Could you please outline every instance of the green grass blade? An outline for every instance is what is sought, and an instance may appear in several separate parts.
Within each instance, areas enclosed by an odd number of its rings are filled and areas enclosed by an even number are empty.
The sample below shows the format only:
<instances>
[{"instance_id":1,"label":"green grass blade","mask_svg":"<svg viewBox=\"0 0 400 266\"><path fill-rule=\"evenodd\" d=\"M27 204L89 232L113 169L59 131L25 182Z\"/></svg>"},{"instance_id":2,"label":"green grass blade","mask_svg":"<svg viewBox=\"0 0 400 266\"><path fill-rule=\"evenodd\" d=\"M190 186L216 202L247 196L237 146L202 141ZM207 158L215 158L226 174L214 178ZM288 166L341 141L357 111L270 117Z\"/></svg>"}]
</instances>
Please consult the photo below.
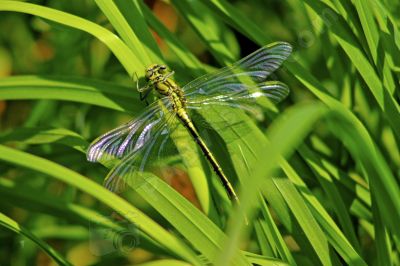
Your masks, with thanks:
<instances>
[{"instance_id":1,"label":"green grass blade","mask_svg":"<svg viewBox=\"0 0 400 266\"><path fill-rule=\"evenodd\" d=\"M161 54L156 43L150 33L144 20L144 18L139 9L137 1L120 1L96 0L95 2L106 16L113 26L130 49L136 54L143 64L148 65L152 64L154 60L159 61Z\"/></svg>"},{"instance_id":2,"label":"green grass blade","mask_svg":"<svg viewBox=\"0 0 400 266\"><path fill-rule=\"evenodd\" d=\"M0 99L4 100L37 99L47 99L71 101L95 105L121 111L136 113L143 108L143 104L139 99L136 92L125 87L111 83L102 81L83 78L62 77L42 76L19 76L0 79Z\"/></svg>"},{"instance_id":3,"label":"green grass blade","mask_svg":"<svg viewBox=\"0 0 400 266\"><path fill-rule=\"evenodd\" d=\"M46 174L73 186L94 197L110 207L129 221L137 225L146 233L173 253L182 258L196 265L200 265L198 259L191 249L148 217L138 209L131 205L123 199L85 177L69 169L45 159L20 151L16 150L0 145L0 160L2 160Z\"/></svg>"},{"instance_id":4,"label":"green grass blade","mask_svg":"<svg viewBox=\"0 0 400 266\"><path fill-rule=\"evenodd\" d=\"M11 230L28 238L38 245L42 250L46 253L56 262L60 265L72 265L65 259L56 251L49 245L45 242L38 238L28 230L21 226L15 221L9 217L0 212L0 225L1 225Z\"/></svg>"},{"instance_id":5,"label":"green grass blade","mask_svg":"<svg viewBox=\"0 0 400 266\"><path fill-rule=\"evenodd\" d=\"M208 8L204 6L201 2L195 1L179 1L173 0L172 2L174 5L197 32L199 36L210 50L214 52L213 54L220 64L225 65L234 62L236 58L233 56L232 49L229 49L227 44L222 41L221 35L223 35L229 30L221 24L213 17L209 15Z\"/></svg>"},{"instance_id":6,"label":"green grass blade","mask_svg":"<svg viewBox=\"0 0 400 266\"><path fill-rule=\"evenodd\" d=\"M248 252L244 252L244 253L249 261L254 265L267 266L284 266L291 265L271 257L264 256Z\"/></svg>"},{"instance_id":7,"label":"green grass blade","mask_svg":"<svg viewBox=\"0 0 400 266\"><path fill-rule=\"evenodd\" d=\"M27 128L17 128L11 131L6 132L0 134L0 143L11 142L22 142L25 144L44 144L53 143L65 145L73 148L81 152L85 153L88 145L87 141L85 140L78 134L69 130L60 128L34 128L31 127Z\"/></svg>"},{"instance_id":8,"label":"green grass blade","mask_svg":"<svg viewBox=\"0 0 400 266\"><path fill-rule=\"evenodd\" d=\"M260 248L261 255L273 257L277 257L278 255L275 248L274 250L267 239L268 235L267 231L262 228L263 223L264 222L260 219L254 223L254 227L256 238L257 236L258 245Z\"/></svg>"},{"instance_id":9,"label":"green grass blade","mask_svg":"<svg viewBox=\"0 0 400 266\"><path fill-rule=\"evenodd\" d=\"M373 14L368 3L358 0L353 1L353 2L357 11L365 37L367 41L369 49L369 52L374 63L377 64L378 58L378 49L379 35L378 31L377 26L373 18Z\"/></svg>"},{"instance_id":10,"label":"green grass blade","mask_svg":"<svg viewBox=\"0 0 400 266\"><path fill-rule=\"evenodd\" d=\"M367 265L360 256L345 236L318 199L314 196L312 192L307 186L291 165L284 160L281 164L282 169L291 181L297 188L301 192L314 216L320 225L330 243L337 251L344 260L350 265Z\"/></svg>"},{"instance_id":11,"label":"green grass blade","mask_svg":"<svg viewBox=\"0 0 400 266\"><path fill-rule=\"evenodd\" d=\"M396 182L396 180L382 155L379 151L376 145L371 139L359 121L354 121L353 116L337 110L338 118L336 116L336 112L333 116L334 118L330 120L328 124L331 128L331 132L335 134L339 139L343 140L346 147L347 147L354 157L361 161L365 169L365 173L371 187L374 187L371 193L375 194L379 210L385 223L394 235L400 235L400 228L396 225L398 220L400 221L400 197L400 190ZM340 123L340 130L337 130L338 126L334 123L336 122Z\"/></svg>"},{"instance_id":12,"label":"green grass blade","mask_svg":"<svg viewBox=\"0 0 400 266\"><path fill-rule=\"evenodd\" d=\"M189 266L191 265L185 262L176 260L163 259L161 260L157 260L149 262L138 264L136 265L139 266Z\"/></svg>"},{"instance_id":13,"label":"green grass blade","mask_svg":"<svg viewBox=\"0 0 400 266\"><path fill-rule=\"evenodd\" d=\"M400 109L399 105L388 90L384 87L372 65L370 64L360 48L357 41L348 29L346 24L338 15L336 22L335 27L331 27L330 30L353 63L367 84L371 92L374 96L381 109L388 120L395 133L396 137L400 140ZM322 2L316 2L307 0L306 2L317 14L319 10L329 10L334 13L335 12Z\"/></svg>"},{"instance_id":14,"label":"green grass blade","mask_svg":"<svg viewBox=\"0 0 400 266\"><path fill-rule=\"evenodd\" d=\"M290 181L284 178L274 178L274 183L278 188L296 219L299 223L301 227L317 254L319 258L322 265L333 265L330 258L329 251L328 242L323 232L318 224L315 220L311 212L308 208L303 199L299 193Z\"/></svg>"},{"instance_id":15,"label":"green grass blade","mask_svg":"<svg viewBox=\"0 0 400 266\"><path fill-rule=\"evenodd\" d=\"M377 258L377 264L382 265L393 265L391 255L391 243L386 226L384 224L381 218L380 212L377 207L375 203L372 206L372 211L374 219L374 235L376 243L375 246ZM374 199L373 202L377 202Z\"/></svg>"},{"instance_id":16,"label":"green grass blade","mask_svg":"<svg viewBox=\"0 0 400 266\"><path fill-rule=\"evenodd\" d=\"M135 54L114 34L105 28L83 18L50 8L45 7L33 4L16 1L7 1L5 0L0 2L0 11L11 11L24 13L33 15L65 25L74 28L84 31L92 35L108 46L124 67L129 74L136 72L137 73L142 73L144 68L146 67L136 54Z\"/></svg>"},{"instance_id":17,"label":"green grass blade","mask_svg":"<svg viewBox=\"0 0 400 266\"><path fill-rule=\"evenodd\" d=\"M368 51L371 59L383 81L384 86L393 94L395 87L395 83L391 71L391 66L393 66L393 55L397 49L386 51L390 48L386 39L388 37L381 31L383 30L388 33L386 22L382 22L381 12L378 10L373 11L373 7L375 4L370 1L365 2L356 0L358 1L354 1L355 10L359 18L362 29L362 33L365 37L365 39L357 36L361 44L365 42L368 44ZM374 18L374 13L381 21L381 27L379 30ZM348 25L353 20L345 16L344 16ZM342 13L343 16L347 11L341 9Z\"/></svg>"},{"instance_id":18,"label":"green grass blade","mask_svg":"<svg viewBox=\"0 0 400 266\"><path fill-rule=\"evenodd\" d=\"M291 265L296 265L295 259L294 259L283 238L277 227L267 206L266 205L264 199L262 202L261 211L265 219L260 220L260 225L263 232L265 236L268 240L270 244L268 244L274 247L282 258ZM278 210L275 208L276 211L280 211Z\"/></svg>"},{"instance_id":19,"label":"green grass blade","mask_svg":"<svg viewBox=\"0 0 400 266\"><path fill-rule=\"evenodd\" d=\"M136 189L143 198L148 202L171 224L198 250L211 262L223 251L224 243L228 240L225 234L212 222L202 213L182 196L158 178L155 177L142 180L146 185ZM237 251L234 256L229 262L229 265L249 265L244 256Z\"/></svg>"},{"instance_id":20,"label":"green grass blade","mask_svg":"<svg viewBox=\"0 0 400 266\"><path fill-rule=\"evenodd\" d=\"M303 157L309 165L312 170L315 174L315 176L319 181L322 187L325 191L329 200L330 200L345 234L352 244L356 249L356 250L360 250L360 246L357 239L350 217L344 202L336 186L333 182L332 178L327 171L323 168L322 164L317 156L311 152L309 148L303 145L300 151Z\"/></svg>"},{"instance_id":21,"label":"green grass blade","mask_svg":"<svg viewBox=\"0 0 400 266\"><path fill-rule=\"evenodd\" d=\"M188 69L192 72L194 78L206 73L203 69L202 63L190 52L188 48L183 45L178 38L169 31L155 16L152 12L146 5L142 5L142 9L146 19L149 24L166 43L168 46Z\"/></svg>"},{"instance_id":22,"label":"green grass blade","mask_svg":"<svg viewBox=\"0 0 400 266\"><path fill-rule=\"evenodd\" d=\"M117 232L124 229L119 223L109 218L109 214L105 214L103 215L95 210L52 196L42 192L6 179L0 178L0 198L4 203L8 203L26 210L48 214L54 217L62 218L86 227L93 225L97 227L103 227ZM141 231L139 231L140 244L143 249L149 250L158 254L173 255ZM39 197L36 195L42 195Z\"/></svg>"},{"instance_id":23,"label":"green grass blade","mask_svg":"<svg viewBox=\"0 0 400 266\"><path fill-rule=\"evenodd\" d=\"M280 159L282 153L286 154L292 152L297 143L301 142L307 132L315 121L322 114L327 110L320 105L316 104L302 107L291 108L290 113L285 115L285 122L274 121L281 127L272 130L270 142L272 144L263 145L263 149L269 152L268 160L264 162L262 167L258 166L253 174L253 178L247 181L246 186L243 186L240 194L241 196L241 206L246 212L250 220L254 211L254 203L257 198L254 192L259 188L264 188L259 185L264 183L262 180L270 174L274 170ZM237 210L234 215L235 219L231 221L231 225L229 229L230 241L227 245L226 250L229 250L236 247L242 237L243 231L244 220L239 218L241 211ZM231 255L227 252L223 252L219 258L219 262L227 261ZM280 141L284 138L284 142ZM284 112L288 113L289 111Z\"/></svg>"}]
</instances>

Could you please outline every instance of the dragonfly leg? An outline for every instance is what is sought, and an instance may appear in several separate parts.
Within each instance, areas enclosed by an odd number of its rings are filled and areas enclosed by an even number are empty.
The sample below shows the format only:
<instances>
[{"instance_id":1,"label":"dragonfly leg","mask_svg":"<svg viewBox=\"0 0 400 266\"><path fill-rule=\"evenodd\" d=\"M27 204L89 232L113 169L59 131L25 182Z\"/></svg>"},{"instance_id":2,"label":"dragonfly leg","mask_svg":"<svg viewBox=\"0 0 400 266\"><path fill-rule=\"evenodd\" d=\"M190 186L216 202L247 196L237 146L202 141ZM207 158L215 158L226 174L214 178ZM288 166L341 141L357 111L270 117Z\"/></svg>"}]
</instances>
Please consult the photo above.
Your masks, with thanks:
<instances>
[{"instance_id":1,"label":"dragonfly leg","mask_svg":"<svg viewBox=\"0 0 400 266\"><path fill-rule=\"evenodd\" d=\"M148 103L147 98L149 94L151 91L151 87L145 86L147 87L142 88L138 90L139 92L141 102L142 101L144 100L147 106L150 104Z\"/></svg>"}]
</instances>

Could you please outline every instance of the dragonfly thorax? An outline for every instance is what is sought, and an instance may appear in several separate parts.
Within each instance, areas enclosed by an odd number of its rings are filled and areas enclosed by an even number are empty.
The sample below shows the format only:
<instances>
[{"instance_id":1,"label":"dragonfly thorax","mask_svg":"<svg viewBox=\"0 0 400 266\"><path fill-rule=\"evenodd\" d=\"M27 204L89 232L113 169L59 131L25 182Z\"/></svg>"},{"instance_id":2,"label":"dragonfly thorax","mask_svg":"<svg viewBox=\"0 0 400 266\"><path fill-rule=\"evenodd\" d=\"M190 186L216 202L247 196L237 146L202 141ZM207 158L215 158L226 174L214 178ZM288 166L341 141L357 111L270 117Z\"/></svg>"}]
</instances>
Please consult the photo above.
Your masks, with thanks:
<instances>
[{"instance_id":1,"label":"dragonfly thorax","mask_svg":"<svg viewBox=\"0 0 400 266\"><path fill-rule=\"evenodd\" d=\"M173 108L175 112L181 108L185 108L186 102L183 91L175 82L171 77L174 72L169 71L165 65L157 64L151 64L146 70L145 76L148 81L156 90L159 94L169 97L173 104Z\"/></svg>"}]
</instances>

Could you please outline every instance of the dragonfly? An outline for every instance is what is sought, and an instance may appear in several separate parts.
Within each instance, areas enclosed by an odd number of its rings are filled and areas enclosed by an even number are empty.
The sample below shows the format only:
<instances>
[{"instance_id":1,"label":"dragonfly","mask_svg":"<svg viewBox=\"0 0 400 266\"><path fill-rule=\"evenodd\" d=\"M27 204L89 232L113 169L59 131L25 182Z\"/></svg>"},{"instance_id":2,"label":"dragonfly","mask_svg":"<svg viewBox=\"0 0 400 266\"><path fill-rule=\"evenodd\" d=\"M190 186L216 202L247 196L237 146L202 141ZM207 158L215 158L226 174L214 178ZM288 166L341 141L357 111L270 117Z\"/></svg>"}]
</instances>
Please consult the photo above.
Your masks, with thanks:
<instances>
[{"instance_id":1,"label":"dragonfly","mask_svg":"<svg viewBox=\"0 0 400 266\"><path fill-rule=\"evenodd\" d=\"M112 191L120 191L127 185L133 185L136 176L144 172L153 154L160 156L160 152L165 144L170 141L170 135L174 129L172 121L178 120L188 131L218 177L231 200L239 202L238 196L225 173L208 146L199 133L199 131L191 117L192 111L201 108L206 108L210 106L225 106L229 108L238 108L249 111L256 103L257 99L264 97L275 103L281 102L288 94L290 89L283 83L278 81L268 81L267 79L288 57L291 53L292 49L291 45L285 42L278 42L264 46L230 66L219 69L215 73L206 74L181 87L172 79L174 72L169 70L165 64L152 64L146 68L145 73L146 85L138 90L143 101L153 89L157 92L158 100L147 106L143 112L134 119L102 135L93 141L87 150L87 160L93 162L104 162L118 160L106 177L103 184Z\"/></svg>"}]
</instances>

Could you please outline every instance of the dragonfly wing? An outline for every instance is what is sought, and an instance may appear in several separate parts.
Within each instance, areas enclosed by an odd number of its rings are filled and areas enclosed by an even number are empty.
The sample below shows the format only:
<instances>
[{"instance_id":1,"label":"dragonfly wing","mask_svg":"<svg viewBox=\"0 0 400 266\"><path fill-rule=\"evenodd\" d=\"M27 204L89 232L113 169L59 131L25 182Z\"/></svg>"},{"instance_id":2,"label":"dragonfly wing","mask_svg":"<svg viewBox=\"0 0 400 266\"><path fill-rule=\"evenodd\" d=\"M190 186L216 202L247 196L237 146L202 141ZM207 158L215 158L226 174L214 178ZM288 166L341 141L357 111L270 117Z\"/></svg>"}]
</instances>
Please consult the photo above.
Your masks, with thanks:
<instances>
[{"instance_id":1,"label":"dragonfly wing","mask_svg":"<svg viewBox=\"0 0 400 266\"><path fill-rule=\"evenodd\" d=\"M223 68L216 72L202 76L189 83L182 88L184 90L186 98L194 98L200 96L208 96L216 94L224 94L241 90L243 82L244 81L239 78L244 76L251 78L253 84L265 81L268 76L278 68L279 68L283 61L290 55L292 48L290 44L283 42L278 42L273 44L267 45L247 56L230 66Z\"/></svg>"},{"instance_id":2,"label":"dragonfly wing","mask_svg":"<svg viewBox=\"0 0 400 266\"><path fill-rule=\"evenodd\" d=\"M166 140L168 140L170 132L169 127L170 121L175 118L175 113L169 113L167 118L163 118L163 122L161 123L151 125L147 125L145 130L141 134L151 135L138 149L134 149L123 158L108 174L104 182L105 187L114 192L120 192L126 187L138 188L148 182L149 178L153 178L153 176L145 172L150 161L155 162L152 160L158 160L161 152L164 147Z\"/></svg>"},{"instance_id":3,"label":"dragonfly wing","mask_svg":"<svg viewBox=\"0 0 400 266\"><path fill-rule=\"evenodd\" d=\"M214 95L210 97L194 97L194 99L188 97L187 102L187 109L197 109L204 108L215 105L222 106L227 106L244 110L250 113L257 118L262 119L262 112L257 104L256 100L261 97L268 97L272 102L277 103L284 99L289 93L289 88L284 83L277 81L267 81L261 83L249 85L250 84L241 84L241 87L234 91L219 95Z\"/></svg>"},{"instance_id":4,"label":"dragonfly wing","mask_svg":"<svg viewBox=\"0 0 400 266\"><path fill-rule=\"evenodd\" d=\"M272 102L277 103L283 100L289 93L289 89L286 84L278 81L267 81L260 83L251 85L243 84L234 91L227 93L219 95L213 95L210 97L193 97L195 98L188 97L187 102L189 108L198 106L200 107L205 105L214 104L220 104L225 105L226 103L245 102L253 103L257 98L261 97L265 97L269 98Z\"/></svg>"},{"instance_id":5,"label":"dragonfly wing","mask_svg":"<svg viewBox=\"0 0 400 266\"><path fill-rule=\"evenodd\" d=\"M147 143L150 137L151 129L156 128L158 124L163 122L164 113L161 108L159 101L168 109L171 109L171 104L168 98L163 98L149 105L143 113L133 120L119 127L108 132L94 140L87 150L87 157L88 161L96 162L95 161L105 162L109 160L118 159L122 158L133 151L138 150Z\"/></svg>"}]
</instances>

